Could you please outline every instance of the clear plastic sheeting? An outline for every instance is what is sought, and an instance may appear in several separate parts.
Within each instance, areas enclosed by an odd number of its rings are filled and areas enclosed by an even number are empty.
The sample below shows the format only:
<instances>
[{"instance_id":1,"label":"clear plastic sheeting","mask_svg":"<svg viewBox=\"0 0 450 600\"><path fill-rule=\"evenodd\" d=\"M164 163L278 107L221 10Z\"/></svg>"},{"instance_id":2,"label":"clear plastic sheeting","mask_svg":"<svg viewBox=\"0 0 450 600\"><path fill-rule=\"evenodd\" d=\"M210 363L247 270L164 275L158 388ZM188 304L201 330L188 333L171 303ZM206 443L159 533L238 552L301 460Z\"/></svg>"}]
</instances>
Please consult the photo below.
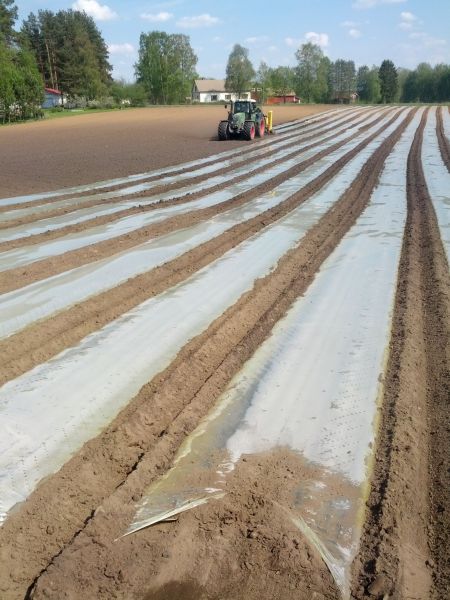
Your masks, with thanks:
<instances>
[{"instance_id":1,"label":"clear plastic sheeting","mask_svg":"<svg viewBox=\"0 0 450 600\"><path fill-rule=\"evenodd\" d=\"M441 236L446 253L448 262L450 265L450 173L442 158L438 142L436 131L436 107L431 107L429 111L426 126L425 124L422 148L422 161L426 183L436 214ZM445 106L444 114L449 112Z\"/></svg>"},{"instance_id":2,"label":"clear plastic sheeting","mask_svg":"<svg viewBox=\"0 0 450 600\"><path fill-rule=\"evenodd\" d=\"M155 176L159 176L174 172L183 169L190 169L209 162L235 155L241 152L241 148L237 148L196 160L146 172L84 185L61 189L50 192L39 193L0 199L0 206L7 206L51 199L61 195L81 193L91 191L100 190L106 187L125 184L141 180ZM314 117L309 116L286 124L292 126L297 125L307 121L308 125L324 116L330 116L341 109L333 109L318 114ZM267 137L267 140L261 141L258 146L271 144L271 139ZM273 130L277 131L280 126L275 126ZM280 131L280 135L284 135L284 131Z\"/></svg>"},{"instance_id":3,"label":"clear plastic sheeting","mask_svg":"<svg viewBox=\"0 0 450 600\"><path fill-rule=\"evenodd\" d=\"M239 467L241 458L250 455L261 457L273 451L292 453L298 458L304 476L293 484L291 501L283 507L321 553L346 598L349 592L350 565L357 549L375 435L377 410L390 335L392 313L406 213L406 169L408 153L421 116L418 112L387 160L378 187L374 190L370 204L322 267L305 296L299 299L233 380L213 410L181 447L170 471L146 491L128 534L226 493L228 473Z\"/></svg>"},{"instance_id":4,"label":"clear plastic sheeting","mask_svg":"<svg viewBox=\"0 0 450 600\"><path fill-rule=\"evenodd\" d=\"M83 208L70 213L39 220L35 222L9 228L1 232L1 241L6 242L29 236L36 235L85 222L91 219L110 215L136 207L143 207L169 200L177 199L190 194L200 193L219 185L225 185L232 179L245 176L249 177L254 171L281 159L288 154L301 151L301 149L310 145L312 141L302 141L303 134L279 145L274 146L270 154L257 160L257 156L245 163L233 169L231 161L224 161L223 168L230 167L225 174L215 175L215 172L223 166L216 164L205 167L198 172L193 172L172 177L138 184L130 187L109 192L96 199L119 198L125 194L132 194L141 193L166 184L186 180L186 186L145 198L126 199L121 202L105 203ZM336 123L335 142L345 139L351 131L356 130L361 124L362 120L367 119L368 123L376 118L377 114L370 116L364 112L364 116L354 120L350 129L346 130L347 126L341 127ZM297 155L294 160L299 163L321 150L322 146L318 148L308 151L301 155L300 160ZM212 174L208 179L196 184L189 183L189 179L204 174ZM292 159L284 164L292 166ZM70 205L70 200L65 203Z\"/></svg>"},{"instance_id":5,"label":"clear plastic sheeting","mask_svg":"<svg viewBox=\"0 0 450 600\"><path fill-rule=\"evenodd\" d=\"M3 428L0 440L0 523L16 503L23 501L43 478L58 470L85 442L100 432L143 386L170 363L189 340L203 331L244 293L252 288L255 280L270 273L284 254L298 243L309 229L314 226L336 200L334 186L328 186L274 224L248 239L182 283L143 303L52 359L4 385L0 390L0 406ZM134 353L127 352L131 346Z\"/></svg>"},{"instance_id":6,"label":"clear plastic sheeting","mask_svg":"<svg viewBox=\"0 0 450 600\"><path fill-rule=\"evenodd\" d=\"M237 195L244 193L265 182L314 155L322 149L328 147L329 143L324 143L323 148L319 146L302 154L301 161L296 157L276 165L268 166L263 172L243 178L237 183L231 184L220 190L197 200L128 216L106 224L94 227L53 240L41 242L0 253L0 271L6 270L41 260L113 238L134 231L139 228L157 223L165 219L190 212L199 209L207 208L232 199ZM382 126L382 123L391 119L390 115L365 132L354 135L350 141L340 148L320 161L308 167L307 172L316 176L327 168L340 157L357 146L363 139L369 136ZM399 109L396 114L405 116L405 112Z\"/></svg>"},{"instance_id":7,"label":"clear plastic sheeting","mask_svg":"<svg viewBox=\"0 0 450 600\"><path fill-rule=\"evenodd\" d=\"M208 221L153 239L138 246L97 262L90 263L37 282L25 287L3 295L0 304L0 338L6 337L19 331L31 323L49 316L91 296L116 286L130 278L148 271L217 236L236 225L254 217L286 200L318 175L315 170L307 170L285 181L278 186L254 200L218 215ZM320 205L323 209L331 207L332 203L339 198L358 174L364 163L397 126L396 122L381 133L350 161L312 200L312 206L319 206L317 198L320 198ZM330 156L318 167L322 169L333 161L334 157Z\"/></svg>"}]
</instances>

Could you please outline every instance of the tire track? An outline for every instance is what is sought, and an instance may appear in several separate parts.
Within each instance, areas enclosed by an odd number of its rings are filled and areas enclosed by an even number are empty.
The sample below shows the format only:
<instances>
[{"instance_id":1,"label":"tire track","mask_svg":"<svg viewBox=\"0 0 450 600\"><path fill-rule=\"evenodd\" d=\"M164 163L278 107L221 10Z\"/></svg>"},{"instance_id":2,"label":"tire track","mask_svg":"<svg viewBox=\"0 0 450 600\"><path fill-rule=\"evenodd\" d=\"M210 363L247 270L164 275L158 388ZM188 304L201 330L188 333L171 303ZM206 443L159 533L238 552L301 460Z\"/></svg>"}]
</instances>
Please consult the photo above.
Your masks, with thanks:
<instances>
[{"instance_id":1,"label":"tire track","mask_svg":"<svg viewBox=\"0 0 450 600\"><path fill-rule=\"evenodd\" d=\"M299 174L318 161L338 150L343 144L339 143L334 146L329 147L299 164L294 166L259 185L254 186L252 190L237 195L232 199L216 204L211 207L201 209L169 218L162 222L136 229L131 233L125 234L97 243L64 253L63 261L60 255L42 260L4 272L0 274L0 293L17 289L33 282L70 269L80 265L90 263L127 249L145 241L151 237L155 237L188 227L254 199L280 184L284 181ZM357 151L365 147L387 127L399 119L402 113L397 113L380 128L361 142L352 150L345 155L344 160L339 159L336 164L342 165L356 155ZM335 165L333 172L338 172Z\"/></svg>"},{"instance_id":2,"label":"tire track","mask_svg":"<svg viewBox=\"0 0 450 600\"><path fill-rule=\"evenodd\" d=\"M5 599L27 594L31 597L36 582L48 572L54 556L61 553L60 561L82 546L84 556L92 553L98 563L104 564L110 539L105 539L100 514L119 500L121 512L106 538L112 537L128 518L127 510L133 510L133 499L155 476L166 468L185 435L193 429L202 415L204 416L231 378L271 331L273 324L283 316L296 297L306 289L323 261L332 251L367 205L386 157L412 118L411 113L375 153L346 193L309 233L298 247L281 259L276 271L256 283L254 288L210 326L209 329L186 345L169 368L146 386L105 432L84 446L83 450L56 475L42 484L17 513L12 514L0 531L0 542L5 551L4 571L13 575L6 580L0 579L0 589L5 590ZM98 513L93 512L116 488L117 491ZM19 536L18 533L27 522L27 536ZM42 531L49 531L45 545L42 544ZM53 503L58 499L58 511Z\"/></svg>"},{"instance_id":3,"label":"tire track","mask_svg":"<svg viewBox=\"0 0 450 600\"><path fill-rule=\"evenodd\" d=\"M421 148L427 115L425 114L416 135L408 160L408 211L394 315L393 330L374 471L359 559L355 564L354 598L364 598L368 595L444 599L450 587L450 574L447 559L450 553L448 528L450 473L448 394L450 387L450 278L435 212L426 186L421 159Z\"/></svg>"}]
</instances>

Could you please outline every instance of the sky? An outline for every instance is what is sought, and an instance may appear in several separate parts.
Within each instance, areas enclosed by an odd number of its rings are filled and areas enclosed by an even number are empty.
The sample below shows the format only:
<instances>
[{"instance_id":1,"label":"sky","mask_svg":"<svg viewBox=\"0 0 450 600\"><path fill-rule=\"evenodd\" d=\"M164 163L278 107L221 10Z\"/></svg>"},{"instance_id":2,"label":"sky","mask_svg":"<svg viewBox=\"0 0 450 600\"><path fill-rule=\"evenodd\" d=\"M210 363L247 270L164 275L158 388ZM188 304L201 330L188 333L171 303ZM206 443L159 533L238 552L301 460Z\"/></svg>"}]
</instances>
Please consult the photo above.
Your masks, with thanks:
<instances>
[{"instance_id":1,"label":"sky","mask_svg":"<svg viewBox=\"0 0 450 600\"><path fill-rule=\"evenodd\" d=\"M198 57L197 71L201 77L224 78L228 56L234 44L238 43L248 48L255 69L262 60L272 66L296 64L295 51L303 43L309 41L319 44L330 59L354 59L356 66L378 64L385 58L390 58L397 66L412 68L421 62L450 63L450 0L284 0L279 3L253 2L249 0L168 0L159 2L139 0L16 0L20 19L26 18L29 13L44 9L55 11L71 8L83 10L94 18L109 48L114 77L133 81L140 33L156 30L189 35L193 49Z\"/></svg>"}]
</instances>

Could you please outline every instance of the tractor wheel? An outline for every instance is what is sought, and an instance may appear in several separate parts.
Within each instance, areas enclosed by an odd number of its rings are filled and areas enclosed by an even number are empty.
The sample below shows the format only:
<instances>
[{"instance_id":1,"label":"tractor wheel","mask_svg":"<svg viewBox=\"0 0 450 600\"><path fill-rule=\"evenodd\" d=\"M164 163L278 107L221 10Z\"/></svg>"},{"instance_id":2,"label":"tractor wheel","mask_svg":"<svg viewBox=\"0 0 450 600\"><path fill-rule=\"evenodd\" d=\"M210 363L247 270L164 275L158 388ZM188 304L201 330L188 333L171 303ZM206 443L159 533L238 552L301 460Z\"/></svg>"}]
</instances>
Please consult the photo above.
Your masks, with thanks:
<instances>
[{"instance_id":1,"label":"tractor wheel","mask_svg":"<svg viewBox=\"0 0 450 600\"><path fill-rule=\"evenodd\" d=\"M228 121L222 121L219 123L218 130L218 136L219 140L226 140L230 139L229 131L228 126Z\"/></svg>"},{"instance_id":2,"label":"tractor wheel","mask_svg":"<svg viewBox=\"0 0 450 600\"><path fill-rule=\"evenodd\" d=\"M256 136L260 137L264 137L265 133L265 120L263 116L258 124L257 122L256 125Z\"/></svg>"},{"instance_id":3,"label":"tractor wheel","mask_svg":"<svg viewBox=\"0 0 450 600\"><path fill-rule=\"evenodd\" d=\"M252 121L245 121L243 129L243 133L246 140L253 140L255 136L255 123Z\"/></svg>"}]
</instances>

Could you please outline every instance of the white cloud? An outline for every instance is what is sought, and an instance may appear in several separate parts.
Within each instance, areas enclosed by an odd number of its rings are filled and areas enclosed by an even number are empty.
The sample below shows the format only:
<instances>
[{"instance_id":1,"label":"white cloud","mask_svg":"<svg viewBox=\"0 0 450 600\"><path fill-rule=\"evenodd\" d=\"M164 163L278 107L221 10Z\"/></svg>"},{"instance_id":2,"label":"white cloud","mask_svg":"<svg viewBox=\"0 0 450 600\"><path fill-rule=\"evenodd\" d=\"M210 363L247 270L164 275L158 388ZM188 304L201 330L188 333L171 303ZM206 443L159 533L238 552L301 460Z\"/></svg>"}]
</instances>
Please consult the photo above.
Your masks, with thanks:
<instances>
[{"instance_id":1,"label":"white cloud","mask_svg":"<svg viewBox=\"0 0 450 600\"><path fill-rule=\"evenodd\" d=\"M326 48L329 44L329 38L328 34L324 33L308 32L305 35L305 39L307 42L311 42L321 47L322 48Z\"/></svg>"},{"instance_id":2,"label":"white cloud","mask_svg":"<svg viewBox=\"0 0 450 600\"><path fill-rule=\"evenodd\" d=\"M173 14L165 11L161 11L163 12L155 13L144 13L140 14L140 18L148 21L152 23L162 22L166 22L171 19L173 18Z\"/></svg>"},{"instance_id":3,"label":"white cloud","mask_svg":"<svg viewBox=\"0 0 450 600\"><path fill-rule=\"evenodd\" d=\"M403 3L408 0L357 0L352 4L353 8L360 9L369 9L382 4L394 4Z\"/></svg>"},{"instance_id":4,"label":"white cloud","mask_svg":"<svg viewBox=\"0 0 450 600\"><path fill-rule=\"evenodd\" d=\"M344 21L340 23L341 27L351 28L355 28L359 26L359 23L354 21Z\"/></svg>"},{"instance_id":5,"label":"white cloud","mask_svg":"<svg viewBox=\"0 0 450 600\"><path fill-rule=\"evenodd\" d=\"M188 17L183 17L176 22L177 26L181 28L194 28L209 27L218 24L220 21L218 17L214 17L207 13L196 16Z\"/></svg>"},{"instance_id":6,"label":"white cloud","mask_svg":"<svg viewBox=\"0 0 450 600\"><path fill-rule=\"evenodd\" d=\"M447 45L447 41L445 39L433 37L428 34L424 32L413 32L408 36L412 39L417 40L426 48L442 47Z\"/></svg>"},{"instance_id":7,"label":"white cloud","mask_svg":"<svg viewBox=\"0 0 450 600\"><path fill-rule=\"evenodd\" d=\"M329 44L329 36L325 33L307 32L302 39L287 37L284 39L285 43L288 47L298 48L300 46L304 43L310 42L319 46L322 48L326 48Z\"/></svg>"},{"instance_id":8,"label":"white cloud","mask_svg":"<svg viewBox=\"0 0 450 600\"><path fill-rule=\"evenodd\" d=\"M267 36L263 35L259 36L256 36L245 38L244 42L250 45L255 45L268 42L271 39Z\"/></svg>"},{"instance_id":9,"label":"white cloud","mask_svg":"<svg viewBox=\"0 0 450 600\"><path fill-rule=\"evenodd\" d=\"M114 20L118 15L110 7L106 5L102 5L96 0L78 0L71 5L74 10L83 11L87 14L92 17L96 20L101 21Z\"/></svg>"},{"instance_id":10,"label":"white cloud","mask_svg":"<svg viewBox=\"0 0 450 600\"><path fill-rule=\"evenodd\" d=\"M292 47L298 48L302 43L302 41L303 40L289 37L286 37L284 41L287 46Z\"/></svg>"},{"instance_id":11,"label":"white cloud","mask_svg":"<svg viewBox=\"0 0 450 600\"><path fill-rule=\"evenodd\" d=\"M110 54L123 55L130 55L134 53L135 49L133 45L129 43L124 43L122 44L109 44L108 46L108 50Z\"/></svg>"},{"instance_id":12,"label":"white cloud","mask_svg":"<svg viewBox=\"0 0 450 600\"><path fill-rule=\"evenodd\" d=\"M409 30L413 28L417 20L417 18L413 13L406 11L405 12L401 12L400 16L401 18L401 22L399 23L399 27L404 30Z\"/></svg>"},{"instance_id":13,"label":"white cloud","mask_svg":"<svg viewBox=\"0 0 450 600\"><path fill-rule=\"evenodd\" d=\"M353 38L353 39L357 39L361 37L362 35L361 31L355 28L351 28L348 32L349 36Z\"/></svg>"}]
</instances>

